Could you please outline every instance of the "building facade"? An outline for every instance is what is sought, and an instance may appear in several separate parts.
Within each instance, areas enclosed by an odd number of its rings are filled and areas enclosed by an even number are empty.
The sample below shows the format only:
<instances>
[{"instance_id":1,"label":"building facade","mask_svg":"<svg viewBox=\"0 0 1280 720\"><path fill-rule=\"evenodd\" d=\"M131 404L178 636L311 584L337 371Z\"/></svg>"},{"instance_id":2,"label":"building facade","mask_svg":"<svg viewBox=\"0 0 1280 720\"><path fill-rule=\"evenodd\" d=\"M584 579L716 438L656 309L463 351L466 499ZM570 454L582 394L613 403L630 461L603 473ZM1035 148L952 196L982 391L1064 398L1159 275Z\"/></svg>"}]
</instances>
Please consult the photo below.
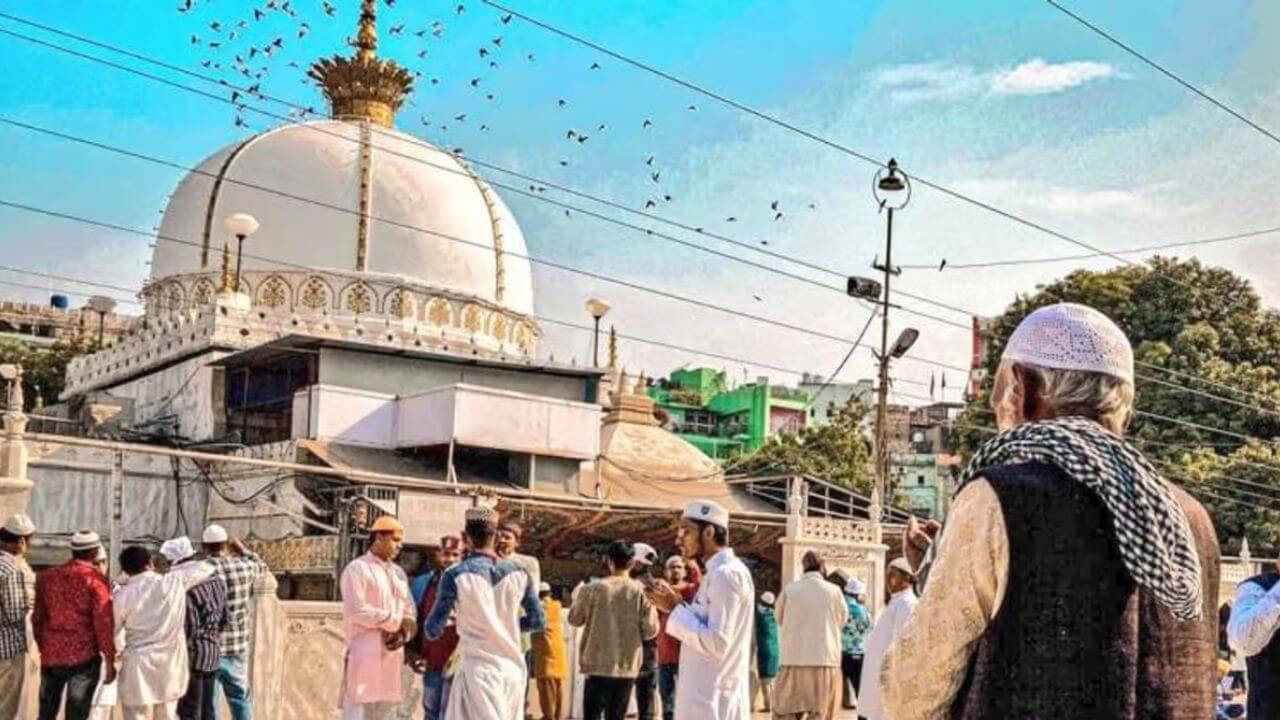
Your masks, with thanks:
<instances>
[{"instance_id":1,"label":"building facade","mask_svg":"<svg viewBox=\"0 0 1280 720\"><path fill-rule=\"evenodd\" d=\"M724 372L705 367L676 370L667 378L650 387L649 394L656 402L660 418L668 429L686 440L713 459L727 460L751 453L777 435L797 432L806 427L810 396L806 391L772 384L764 377L735 388L729 388Z\"/></svg>"}]
</instances>

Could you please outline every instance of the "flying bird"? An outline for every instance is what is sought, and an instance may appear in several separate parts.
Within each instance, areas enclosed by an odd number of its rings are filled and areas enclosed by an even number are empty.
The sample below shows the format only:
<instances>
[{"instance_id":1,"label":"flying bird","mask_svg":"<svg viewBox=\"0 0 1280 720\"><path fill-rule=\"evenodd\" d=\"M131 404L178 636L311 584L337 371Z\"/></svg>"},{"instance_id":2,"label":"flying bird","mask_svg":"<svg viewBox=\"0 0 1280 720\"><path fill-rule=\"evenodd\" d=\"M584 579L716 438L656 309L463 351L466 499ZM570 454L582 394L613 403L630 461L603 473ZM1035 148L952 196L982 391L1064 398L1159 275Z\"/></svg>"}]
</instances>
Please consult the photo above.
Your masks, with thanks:
<instances>
[{"instance_id":1,"label":"flying bird","mask_svg":"<svg viewBox=\"0 0 1280 720\"><path fill-rule=\"evenodd\" d=\"M697 106L693 104L690 104L687 108L688 111L695 111L697 110Z\"/></svg>"},{"instance_id":2,"label":"flying bird","mask_svg":"<svg viewBox=\"0 0 1280 720\"><path fill-rule=\"evenodd\" d=\"M654 183L658 183L660 180L660 171L658 172L654 172L650 174L650 178Z\"/></svg>"},{"instance_id":3,"label":"flying bird","mask_svg":"<svg viewBox=\"0 0 1280 720\"><path fill-rule=\"evenodd\" d=\"M253 12L254 17L255 21L260 21L265 17L265 13L261 10L256 7Z\"/></svg>"},{"instance_id":4,"label":"flying bird","mask_svg":"<svg viewBox=\"0 0 1280 720\"><path fill-rule=\"evenodd\" d=\"M220 31L222 27L220 22L214 21L209 24L210 29L216 32Z\"/></svg>"},{"instance_id":5,"label":"flying bird","mask_svg":"<svg viewBox=\"0 0 1280 720\"><path fill-rule=\"evenodd\" d=\"M466 113L462 113L455 116L453 120L460 122L465 122L467 114Z\"/></svg>"},{"instance_id":6,"label":"flying bird","mask_svg":"<svg viewBox=\"0 0 1280 720\"><path fill-rule=\"evenodd\" d=\"M391 26L388 31L390 35L399 35L403 33L405 26L403 23L397 25Z\"/></svg>"},{"instance_id":7,"label":"flying bird","mask_svg":"<svg viewBox=\"0 0 1280 720\"><path fill-rule=\"evenodd\" d=\"M651 128L653 124L651 120L645 119L642 124L642 128L647 130Z\"/></svg>"},{"instance_id":8,"label":"flying bird","mask_svg":"<svg viewBox=\"0 0 1280 720\"><path fill-rule=\"evenodd\" d=\"M469 81L472 88L478 87L481 82L481 78L474 78Z\"/></svg>"},{"instance_id":9,"label":"flying bird","mask_svg":"<svg viewBox=\"0 0 1280 720\"><path fill-rule=\"evenodd\" d=\"M738 221L737 220L737 218L733 216L729 216L731 217L726 218L726 222L730 222L730 223Z\"/></svg>"},{"instance_id":10,"label":"flying bird","mask_svg":"<svg viewBox=\"0 0 1280 720\"><path fill-rule=\"evenodd\" d=\"M455 9L455 15L462 15L465 11L465 6L462 4L458 4Z\"/></svg>"},{"instance_id":11,"label":"flying bird","mask_svg":"<svg viewBox=\"0 0 1280 720\"><path fill-rule=\"evenodd\" d=\"M505 25L510 23L513 17L511 14L508 14L500 18L500 22Z\"/></svg>"},{"instance_id":12,"label":"flying bird","mask_svg":"<svg viewBox=\"0 0 1280 720\"><path fill-rule=\"evenodd\" d=\"M322 2L322 7L323 11L326 15L333 16L335 15L336 9L334 6L327 2Z\"/></svg>"},{"instance_id":13,"label":"flying bird","mask_svg":"<svg viewBox=\"0 0 1280 720\"><path fill-rule=\"evenodd\" d=\"M491 43L497 47L502 47L503 37L499 36L491 40Z\"/></svg>"},{"instance_id":14,"label":"flying bird","mask_svg":"<svg viewBox=\"0 0 1280 720\"><path fill-rule=\"evenodd\" d=\"M529 53L526 57L529 62L534 62L536 58L534 53Z\"/></svg>"},{"instance_id":15,"label":"flying bird","mask_svg":"<svg viewBox=\"0 0 1280 720\"><path fill-rule=\"evenodd\" d=\"M563 108L567 106L567 102L563 99L559 99L557 102L558 106Z\"/></svg>"},{"instance_id":16,"label":"flying bird","mask_svg":"<svg viewBox=\"0 0 1280 720\"><path fill-rule=\"evenodd\" d=\"M489 57L489 52L486 48L482 47L478 49L478 53L481 58Z\"/></svg>"},{"instance_id":17,"label":"flying bird","mask_svg":"<svg viewBox=\"0 0 1280 720\"><path fill-rule=\"evenodd\" d=\"M648 158L645 162L646 165L652 167L655 159L655 157L651 155Z\"/></svg>"},{"instance_id":18,"label":"flying bird","mask_svg":"<svg viewBox=\"0 0 1280 720\"><path fill-rule=\"evenodd\" d=\"M775 211L778 211L779 209L780 202L777 200L771 201L770 208Z\"/></svg>"},{"instance_id":19,"label":"flying bird","mask_svg":"<svg viewBox=\"0 0 1280 720\"><path fill-rule=\"evenodd\" d=\"M646 201L645 206L644 204L645 209L650 209L655 208L658 204L653 200L651 199Z\"/></svg>"},{"instance_id":20,"label":"flying bird","mask_svg":"<svg viewBox=\"0 0 1280 720\"><path fill-rule=\"evenodd\" d=\"M947 261L944 257L940 263L938 270L941 271L946 267Z\"/></svg>"},{"instance_id":21,"label":"flying bird","mask_svg":"<svg viewBox=\"0 0 1280 720\"><path fill-rule=\"evenodd\" d=\"M590 67L591 70L599 70L601 69L601 65L597 62L593 62Z\"/></svg>"}]
</instances>

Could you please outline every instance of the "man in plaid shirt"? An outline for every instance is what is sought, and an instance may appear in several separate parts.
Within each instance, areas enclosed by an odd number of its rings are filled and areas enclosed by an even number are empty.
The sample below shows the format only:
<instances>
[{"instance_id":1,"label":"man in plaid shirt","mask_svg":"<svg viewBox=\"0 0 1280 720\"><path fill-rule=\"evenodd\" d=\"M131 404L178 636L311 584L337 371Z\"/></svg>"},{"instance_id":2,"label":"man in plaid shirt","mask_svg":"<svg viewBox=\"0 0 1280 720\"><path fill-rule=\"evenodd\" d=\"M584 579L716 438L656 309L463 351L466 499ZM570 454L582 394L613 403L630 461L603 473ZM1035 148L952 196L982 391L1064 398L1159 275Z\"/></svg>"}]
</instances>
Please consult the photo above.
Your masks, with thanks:
<instances>
[{"instance_id":1,"label":"man in plaid shirt","mask_svg":"<svg viewBox=\"0 0 1280 720\"><path fill-rule=\"evenodd\" d=\"M25 683L27 646L27 618L34 604L35 576L23 557L28 550L30 538L35 532L34 523L24 514L17 514L10 517L0 529L0 720L13 720L19 716L19 703Z\"/></svg>"},{"instance_id":2,"label":"man in plaid shirt","mask_svg":"<svg viewBox=\"0 0 1280 720\"><path fill-rule=\"evenodd\" d=\"M239 538L230 538L222 526L213 523L203 532L202 541L209 562L214 564L226 586L226 607L227 621L221 636L221 657L215 695L225 695L233 720L252 720L252 705L247 673L247 658L249 642L249 602L255 580L269 569L259 556L247 550Z\"/></svg>"}]
</instances>

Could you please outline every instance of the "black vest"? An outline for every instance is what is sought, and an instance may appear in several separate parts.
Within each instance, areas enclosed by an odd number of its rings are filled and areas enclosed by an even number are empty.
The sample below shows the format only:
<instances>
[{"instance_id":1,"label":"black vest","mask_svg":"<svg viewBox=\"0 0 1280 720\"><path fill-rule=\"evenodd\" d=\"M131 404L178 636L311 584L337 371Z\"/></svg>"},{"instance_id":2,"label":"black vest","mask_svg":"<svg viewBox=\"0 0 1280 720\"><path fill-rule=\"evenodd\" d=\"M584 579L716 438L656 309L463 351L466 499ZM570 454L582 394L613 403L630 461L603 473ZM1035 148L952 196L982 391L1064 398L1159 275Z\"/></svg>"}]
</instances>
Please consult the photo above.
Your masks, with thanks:
<instances>
[{"instance_id":1,"label":"black vest","mask_svg":"<svg viewBox=\"0 0 1280 720\"><path fill-rule=\"evenodd\" d=\"M982 472L998 497L1008 537L1009 561L1006 591L996 616L981 638L951 712L958 720L1125 720L1135 717L1138 594L1136 585L1123 565L1109 512L1094 493L1046 463L1029 463L992 468Z\"/></svg>"},{"instance_id":2,"label":"black vest","mask_svg":"<svg viewBox=\"0 0 1280 720\"><path fill-rule=\"evenodd\" d=\"M1256 655L1247 658L1248 697L1247 718L1280 718L1280 697L1276 697L1280 690L1280 633L1277 633L1263 650ZM1266 572L1243 582L1257 584L1264 591L1268 591L1280 580L1280 576L1275 572Z\"/></svg>"}]
</instances>

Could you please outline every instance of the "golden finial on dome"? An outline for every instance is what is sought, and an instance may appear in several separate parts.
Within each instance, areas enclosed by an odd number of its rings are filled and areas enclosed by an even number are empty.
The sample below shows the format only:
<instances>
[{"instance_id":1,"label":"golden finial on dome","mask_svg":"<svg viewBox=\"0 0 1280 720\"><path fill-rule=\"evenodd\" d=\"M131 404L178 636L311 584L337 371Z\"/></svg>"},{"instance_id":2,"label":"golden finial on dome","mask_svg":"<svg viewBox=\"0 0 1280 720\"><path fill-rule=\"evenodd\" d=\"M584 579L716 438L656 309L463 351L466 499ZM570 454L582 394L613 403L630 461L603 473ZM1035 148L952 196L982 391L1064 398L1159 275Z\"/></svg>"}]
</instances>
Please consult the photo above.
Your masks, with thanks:
<instances>
[{"instance_id":1,"label":"golden finial on dome","mask_svg":"<svg viewBox=\"0 0 1280 720\"><path fill-rule=\"evenodd\" d=\"M395 114L412 89L413 75L394 61L378 59L377 55L376 0L362 0L358 29L355 42L356 52L354 58L337 56L319 60L312 65L308 75L319 83L326 98L330 102L332 116L336 119L351 118L367 120L387 127L393 127Z\"/></svg>"}]
</instances>

